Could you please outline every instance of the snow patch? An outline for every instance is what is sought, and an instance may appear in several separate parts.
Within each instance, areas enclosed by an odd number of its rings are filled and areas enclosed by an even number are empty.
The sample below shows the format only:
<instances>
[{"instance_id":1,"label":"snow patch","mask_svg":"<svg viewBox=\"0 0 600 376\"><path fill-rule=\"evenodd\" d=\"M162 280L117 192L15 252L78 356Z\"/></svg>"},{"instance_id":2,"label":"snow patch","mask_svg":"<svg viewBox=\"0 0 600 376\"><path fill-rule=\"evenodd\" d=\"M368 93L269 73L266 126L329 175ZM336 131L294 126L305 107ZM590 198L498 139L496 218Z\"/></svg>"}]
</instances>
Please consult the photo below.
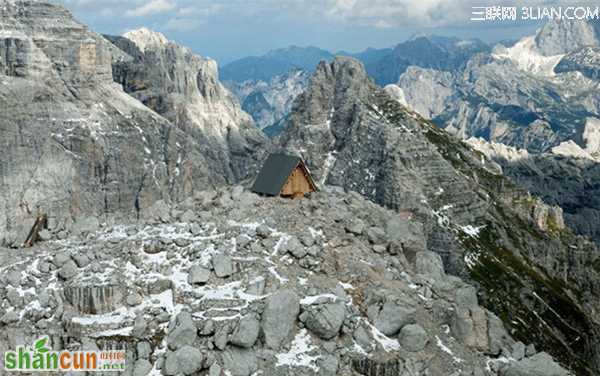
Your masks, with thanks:
<instances>
[{"instance_id":1,"label":"snow patch","mask_svg":"<svg viewBox=\"0 0 600 376\"><path fill-rule=\"evenodd\" d=\"M306 367L311 369L317 373L319 370L315 362L321 357L317 355L308 355L312 351L317 350L317 347L312 344L311 338L306 329L301 329L295 337L288 352L275 355L277 359L276 367L286 366L291 367Z\"/></svg>"},{"instance_id":2,"label":"snow patch","mask_svg":"<svg viewBox=\"0 0 600 376\"><path fill-rule=\"evenodd\" d=\"M554 69L564 56L564 54L549 56L543 56L538 50L535 41L535 36L529 36L523 38L512 47L508 48L501 46L497 46L492 54L493 57L499 59L507 59L513 61L518 68L524 71L534 74L549 77L555 76Z\"/></svg>"}]
</instances>

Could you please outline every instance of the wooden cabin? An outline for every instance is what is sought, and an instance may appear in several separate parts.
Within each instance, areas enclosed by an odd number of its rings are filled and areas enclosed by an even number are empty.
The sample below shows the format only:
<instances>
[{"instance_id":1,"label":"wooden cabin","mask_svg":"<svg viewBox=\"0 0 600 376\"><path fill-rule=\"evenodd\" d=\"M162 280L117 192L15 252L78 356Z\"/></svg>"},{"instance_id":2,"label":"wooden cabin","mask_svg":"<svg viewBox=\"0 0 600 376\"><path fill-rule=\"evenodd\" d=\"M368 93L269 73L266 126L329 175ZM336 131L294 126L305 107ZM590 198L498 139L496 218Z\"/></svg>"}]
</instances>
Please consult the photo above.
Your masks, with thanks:
<instances>
[{"instance_id":1,"label":"wooden cabin","mask_svg":"<svg viewBox=\"0 0 600 376\"><path fill-rule=\"evenodd\" d=\"M311 175L303 160L299 157L282 154L271 154L266 161L254 183L252 190L255 193L269 196L296 197L302 197L308 193L317 191L317 188Z\"/></svg>"}]
</instances>

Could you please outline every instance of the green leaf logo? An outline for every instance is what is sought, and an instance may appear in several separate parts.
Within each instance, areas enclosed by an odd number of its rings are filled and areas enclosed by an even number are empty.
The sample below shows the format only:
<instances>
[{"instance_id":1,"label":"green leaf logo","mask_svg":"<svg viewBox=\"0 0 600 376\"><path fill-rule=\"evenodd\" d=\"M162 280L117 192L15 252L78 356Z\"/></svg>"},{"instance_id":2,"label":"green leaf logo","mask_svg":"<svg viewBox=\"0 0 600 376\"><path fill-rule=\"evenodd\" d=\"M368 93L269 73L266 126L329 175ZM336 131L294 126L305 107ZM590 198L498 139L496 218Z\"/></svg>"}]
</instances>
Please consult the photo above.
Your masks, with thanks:
<instances>
[{"instance_id":1,"label":"green leaf logo","mask_svg":"<svg viewBox=\"0 0 600 376\"><path fill-rule=\"evenodd\" d=\"M35 352L41 353L45 353L49 351L49 349L45 347L48 341L48 337L44 337L39 339L35 342L34 348L35 346Z\"/></svg>"}]
</instances>

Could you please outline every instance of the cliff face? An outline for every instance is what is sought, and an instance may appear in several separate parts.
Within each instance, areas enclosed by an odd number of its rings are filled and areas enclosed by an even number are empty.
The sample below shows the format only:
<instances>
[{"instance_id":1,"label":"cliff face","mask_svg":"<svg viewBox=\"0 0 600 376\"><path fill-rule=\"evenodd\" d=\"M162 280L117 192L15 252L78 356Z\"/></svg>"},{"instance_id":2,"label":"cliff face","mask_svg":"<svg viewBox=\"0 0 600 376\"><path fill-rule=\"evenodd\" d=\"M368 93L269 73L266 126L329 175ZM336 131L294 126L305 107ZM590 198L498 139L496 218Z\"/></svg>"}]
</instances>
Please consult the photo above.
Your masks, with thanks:
<instances>
[{"instance_id":1,"label":"cliff face","mask_svg":"<svg viewBox=\"0 0 600 376\"><path fill-rule=\"evenodd\" d=\"M133 58L118 61L113 64L114 81L122 85L126 92L166 118L197 141L203 154L208 159L212 169L228 181L233 182L246 178L254 173L257 167L256 162L268 145L268 141L261 131L255 127L251 117L243 111L237 99L219 82L217 61L200 57L187 48L168 41L162 34L144 28L126 33L123 37L115 37L107 36L116 46Z\"/></svg>"},{"instance_id":2,"label":"cliff face","mask_svg":"<svg viewBox=\"0 0 600 376\"><path fill-rule=\"evenodd\" d=\"M226 126L216 125L220 132L220 139L227 139L228 150L218 149L215 153L207 152L206 141L197 137L197 131L176 125L128 95L112 80L113 64L133 59L100 36L80 24L64 8L36 1L1 1L0 6L0 105L3 113L0 119L0 141L2 153L0 157L0 237L5 244L21 244L26 236L38 208L47 213L54 222L67 222L90 213L97 215L122 213L134 215L158 199L180 200L201 186L219 184L245 176L249 168L246 164L231 162L237 158L246 160L244 154L254 138L243 135L244 123L235 128L233 121L247 122L248 118L242 113L233 111ZM185 87L192 78L196 86L204 88L204 96L209 98L219 95L219 86L215 84L215 66L209 62L197 74L180 77L179 87ZM193 109L188 109L176 115L182 117L193 117Z\"/></svg>"},{"instance_id":3,"label":"cliff face","mask_svg":"<svg viewBox=\"0 0 600 376\"><path fill-rule=\"evenodd\" d=\"M598 333L600 327L595 319L594 306L599 300L598 270L591 266L598 262L599 254L592 244L576 237L564 227L560 209L551 207L532 197L501 175L500 168L484 156L404 107L369 80L361 64L350 58L336 58L332 64L321 63L310 81L308 89L296 101L286 126L278 141L283 148L301 154L320 182L342 186L355 191L382 205L397 210L402 216L416 218L423 224L428 248L441 254L450 272L475 280L481 286L485 304L501 316L518 335L535 337L538 345L568 362L575 362L584 374L592 372L587 364L598 367L599 354L596 337L585 332ZM576 328L565 328L563 320L577 320L581 325ZM568 344L577 339L577 346Z\"/></svg>"}]
</instances>

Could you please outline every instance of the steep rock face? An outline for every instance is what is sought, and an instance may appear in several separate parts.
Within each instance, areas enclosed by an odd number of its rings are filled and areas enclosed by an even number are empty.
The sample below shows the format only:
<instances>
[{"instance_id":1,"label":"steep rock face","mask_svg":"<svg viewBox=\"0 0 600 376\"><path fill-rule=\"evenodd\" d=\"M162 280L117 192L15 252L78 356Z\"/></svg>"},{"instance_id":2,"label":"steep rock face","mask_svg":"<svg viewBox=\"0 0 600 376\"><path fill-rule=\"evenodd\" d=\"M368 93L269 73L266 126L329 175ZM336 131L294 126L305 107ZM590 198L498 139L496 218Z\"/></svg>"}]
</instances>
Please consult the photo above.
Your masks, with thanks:
<instances>
[{"instance_id":1,"label":"steep rock face","mask_svg":"<svg viewBox=\"0 0 600 376\"><path fill-rule=\"evenodd\" d=\"M0 237L6 244L19 244L24 241L38 208L48 214L52 225L71 223L72 219L90 213L99 214L140 211L159 198L178 200L193 191L195 186L226 181L223 177L208 170L205 158L201 155L196 141L173 126L166 120L126 94L113 82L111 62L128 58L110 43L74 20L69 12L60 7L36 1L1 1L0 6L0 44L3 48L0 60L0 104L3 114L0 120L0 141L2 152L0 160Z\"/></svg>"},{"instance_id":2,"label":"steep rock face","mask_svg":"<svg viewBox=\"0 0 600 376\"><path fill-rule=\"evenodd\" d=\"M521 186L550 204L560 206L564 212L564 218L567 225L579 234L588 236L598 243L600 242L600 203L597 198L600 193L596 182L600 177L600 164L595 160L588 158L551 153L537 154L530 154L523 150L519 150L501 145L488 143L482 140L469 140L470 144L490 158L500 164L504 173Z\"/></svg>"},{"instance_id":3,"label":"steep rock face","mask_svg":"<svg viewBox=\"0 0 600 376\"><path fill-rule=\"evenodd\" d=\"M197 141L212 170L221 175L230 183L246 178L255 172L257 160L267 145L266 137L254 125L249 115L243 112L238 101L219 81L217 64L214 60L201 58L188 49L168 41L162 34L145 29L127 32L123 37L106 37L118 47L133 58L114 62L113 67L114 80L123 86L125 91L170 121Z\"/></svg>"},{"instance_id":4,"label":"steep rock face","mask_svg":"<svg viewBox=\"0 0 600 376\"><path fill-rule=\"evenodd\" d=\"M342 186L360 193L376 201L395 208L420 211L422 200L432 198L438 202L437 188L420 183L429 178L456 182L455 205L451 210L463 219L465 224L475 221L483 214L485 204L476 194L472 194L466 181L455 174L449 163L441 157L437 151L420 132L415 132L416 122L405 113L398 115L406 117L411 126L393 126L393 118L388 118L387 107L401 108L400 104L392 104L388 95L370 81L362 65L357 60L350 58L336 58L333 64L322 63L311 78L308 90L299 97L279 141L283 147L300 152L305 158L320 182Z\"/></svg>"},{"instance_id":5,"label":"steep rock face","mask_svg":"<svg viewBox=\"0 0 600 376\"><path fill-rule=\"evenodd\" d=\"M310 80L308 89L296 101L285 128L278 140L283 148L299 153L306 159L311 170L320 182L338 185L357 192L380 204L397 210L400 216L416 218L422 223L427 240L427 248L441 254L448 271L476 280L482 288L481 295L485 305L497 313L519 338L531 337L536 339L536 346L549 350L582 374L592 374L600 365L597 336L600 329L594 306L598 304L600 293L597 268L599 253L593 245L573 235L562 223L561 211L533 198L499 173L498 166L414 113L409 111L371 82L360 63L350 58L336 58L332 64L321 63ZM405 249L417 251L415 244L404 244ZM577 327L565 326L565 322L578 322ZM408 260L420 257L408 251Z\"/></svg>"}]
</instances>

